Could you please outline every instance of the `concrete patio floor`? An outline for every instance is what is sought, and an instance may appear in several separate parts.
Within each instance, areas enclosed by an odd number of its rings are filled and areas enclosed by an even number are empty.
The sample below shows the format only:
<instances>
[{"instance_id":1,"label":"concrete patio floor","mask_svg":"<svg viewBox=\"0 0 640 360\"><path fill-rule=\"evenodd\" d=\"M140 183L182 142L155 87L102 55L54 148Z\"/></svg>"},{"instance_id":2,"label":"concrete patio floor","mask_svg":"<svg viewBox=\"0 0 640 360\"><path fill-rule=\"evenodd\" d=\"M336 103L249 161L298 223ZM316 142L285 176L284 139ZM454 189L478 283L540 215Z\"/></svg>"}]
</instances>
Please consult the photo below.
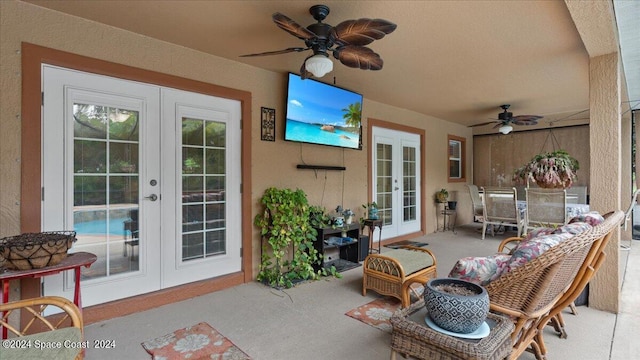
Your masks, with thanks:
<instances>
[{"instance_id":1,"label":"concrete patio floor","mask_svg":"<svg viewBox=\"0 0 640 360\"><path fill-rule=\"evenodd\" d=\"M262 360L335 359L389 359L390 334L346 316L347 311L381 297L370 290L364 298L361 293L362 267L344 271L342 279L330 278L300 284L294 288L280 291L253 282L146 311L85 326L86 340L115 340L116 349L88 349L85 359L150 359L150 355L141 347L142 342L203 321L211 325L254 359ZM616 314L595 310L585 306L578 306L578 315L564 314L568 338L560 340L551 327L547 327L544 337L548 348L548 359L615 360L640 359L640 342L635 339L640 329L640 241L622 241L631 248L620 250L621 264L625 267L620 314ZM456 235L451 232L429 234L416 240L427 242L437 258L440 277L445 277L457 259L466 256L480 256L493 253L502 239L515 234L510 233L481 240L475 224L459 228ZM536 359L532 354L526 353L519 359Z\"/></svg>"}]
</instances>

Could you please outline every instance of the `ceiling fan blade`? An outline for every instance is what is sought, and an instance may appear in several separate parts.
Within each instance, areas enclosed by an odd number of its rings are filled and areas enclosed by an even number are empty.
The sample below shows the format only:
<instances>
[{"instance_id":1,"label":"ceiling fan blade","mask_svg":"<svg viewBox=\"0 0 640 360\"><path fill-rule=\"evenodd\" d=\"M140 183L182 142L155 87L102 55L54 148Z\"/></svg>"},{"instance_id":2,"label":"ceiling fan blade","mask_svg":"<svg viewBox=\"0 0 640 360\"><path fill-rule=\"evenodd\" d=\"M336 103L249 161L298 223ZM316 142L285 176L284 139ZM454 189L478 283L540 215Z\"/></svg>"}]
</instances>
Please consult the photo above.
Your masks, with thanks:
<instances>
[{"instance_id":1,"label":"ceiling fan blade","mask_svg":"<svg viewBox=\"0 0 640 360\"><path fill-rule=\"evenodd\" d=\"M275 55L288 53L293 52L300 52L305 51L310 49L311 48L294 47L293 48L289 48L281 50L258 53L250 54L240 55L240 57L253 57L260 56Z\"/></svg>"},{"instance_id":2,"label":"ceiling fan blade","mask_svg":"<svg viewBox=\"0 0 640 360\"><path fill-rule=\"evenodd\" d=\"M362 46L348 45L339 47L333 50L333 56L343 64L350 67L363 69L364 70L380 70L383 66L383 60L379 55L369 48Z\"/></svg>"},{"instance_id":3,"label":"ceiling fan blade","mask_svg":"<svg viewBox=\"0 0 640 360\"><path fill-rule=\"evenodd\" d=\"M277 12L272 15L272 19L276 24L279 27L292 35L297 37L303 40L309 40L317 36L316 34L304 27L300 25L296 22L288 17L278 12Z\"/></svg>"},{"instance_id":4,"label":"ceiling fan blade","mask_svg":"<svg viewBox=\"0 0 640 360\"><path fill-rule=\"evenodd\" d=\"M536 120L513 120L512 123L516 125L534 125L538 124L538 121Z\"/></svg>"},{"instance_id":5,"label":"ceiling fan blade","mask_svg":"<svg viewBox=\"0 0 640 360\"><path fill-rule=\"evenodd\" d=\"M386 20L382 19L373 19L364 18L356 20L349 20L342 22L333 28L330 34L330 38L339 46L352 45L367 45L374 41L382 38L396 29L397 25Z\"/></svg>"},{"instance_id":6,"label":"ceiling fan blade","mask_svg":"<svg viewBox=\"0 0 640 360\"><path fill-rule=\"evenodd\" d=\"M490 122L486 122L478 124L469 125L468 127L472 127L483 126L496 123L502 123L502 121L488 121Z\"/></svg>"},{"instance_id":7,"label":"ceiling fan blade","mask_svg":"<svg viewBox=\"0 0 640 360\"><path fill-rule=\"evenodd\" d=\"M518 125L535 125L537 124L539 119L543 118L542 116L532 115L517 115L519 116L514 116L511 121L515 124Z\"/></svg>"}]
</instances>

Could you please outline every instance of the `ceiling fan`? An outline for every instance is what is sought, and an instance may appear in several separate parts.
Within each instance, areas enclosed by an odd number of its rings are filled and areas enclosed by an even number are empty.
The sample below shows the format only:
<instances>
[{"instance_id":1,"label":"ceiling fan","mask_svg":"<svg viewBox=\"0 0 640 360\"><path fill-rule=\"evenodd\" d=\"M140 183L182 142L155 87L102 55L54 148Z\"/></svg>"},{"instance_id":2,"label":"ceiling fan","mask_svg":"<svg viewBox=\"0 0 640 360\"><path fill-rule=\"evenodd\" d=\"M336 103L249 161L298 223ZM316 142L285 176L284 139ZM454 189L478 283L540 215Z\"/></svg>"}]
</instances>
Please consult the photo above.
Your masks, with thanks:
<instances>
[{"instance_id":1,"label":"ceiling fan","mask_svg":"<svg viewBox=\"0 0 640 360\"><path fill-rule=\"evenodd\" d=\"M397 25L382 19L371 19L365 18L344 21L334 27L322 22L329 13L329 7L325 5L314 5L308 10L317 22L310 25L305 28L286 16L278 12L274 13L271 17L277 26L294 36L304 41L306 47L292 47L281 50L242 55L240 57L248 57L274 55L312 50L313 54L307 57L303 63L300 72L303 79L313 76L322 77L333 69L333 64L329 57L329 52L344 65L365 70L380 70L383 66L383 61L379 54L365 46L374 41L382 38L396 29Z\"/></svg>"},{"instance_id":2,"label":"ceiling fan","mask_svg":"<svg viewBox=\"0 0 640 360\"><path fill-rule=\"evenodd\" d=\"M493 128L499 128L500 133L506 134L510 133L513 129L512 124L517 125L536 125L538 122L538 120L543 118L543 116L533 115L523 115L513 116L513 113L508 111L510 104L505 104L500 106L504 111L498 115L498 119L491 121L478 124L470 125L469 127L483 126L491 124L496 124Z\"/></svg>"}]
</instances>

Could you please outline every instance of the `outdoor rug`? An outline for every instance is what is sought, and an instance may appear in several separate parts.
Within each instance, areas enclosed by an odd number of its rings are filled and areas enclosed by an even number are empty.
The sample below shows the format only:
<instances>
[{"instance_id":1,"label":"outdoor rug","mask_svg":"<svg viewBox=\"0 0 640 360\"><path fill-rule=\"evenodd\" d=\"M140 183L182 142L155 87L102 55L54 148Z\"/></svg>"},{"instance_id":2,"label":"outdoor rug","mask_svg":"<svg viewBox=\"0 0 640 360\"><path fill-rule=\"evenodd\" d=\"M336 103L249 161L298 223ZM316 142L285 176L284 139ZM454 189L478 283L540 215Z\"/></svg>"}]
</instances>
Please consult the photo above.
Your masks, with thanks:
<instances>
[{"instance_id":1,"label":"outdoor rug","mask_svg":"<svg viewBox=\"0 0 640 360\"><path fill-rule=\"evenodd\" d=\"M406 240L402 241L386 245L383 246L394 249L399 247L401 246L408 245L418 247L422 247L427 246L430 244L423 242L413 241L409 240Z\"/></svg>"},{"instance_id":2,"label":"outdoor rug","mask_svg":"<svg viewBox=\"0 0 640 360\"><path fill-rule=\"evenodd\" d=\"M346 315L383 331L391 333L392 327L390 323L390 319L394 312L399 309L401 304L399 300L391 297L385 297L377 299L347 312Z\"/></svg>"},{"instance_id":3,"label":"outdoor rug","mask_svg":"<svg viewBox=\"0 0 640 360\"><path fill-rule=\"evenodd\" d=\"M205 322L202 322L196 325L177 330L171 333L142 343L143 348L151 355L153 359L164 359L168 360L189 359L249 360L251 359L248 355L238 348L229 340L218 332Z\"/></svg>"},{"instance_id":4,"label":"outdoor rug","mask_svg":"<svg viewBox=\"0 0 640 360\"><path fill-rule=\"evenodd\" d=\"M394 312L401 308L401 301L393 297L386 296L372 301L349 311L344 315L346 315L383 331L391 333L392 327L390 323L390 319ZM415 293L411 291L411 302L417 301L417 296L421 296L424 287L413 287Z\"/></svg>"}]
</instances>

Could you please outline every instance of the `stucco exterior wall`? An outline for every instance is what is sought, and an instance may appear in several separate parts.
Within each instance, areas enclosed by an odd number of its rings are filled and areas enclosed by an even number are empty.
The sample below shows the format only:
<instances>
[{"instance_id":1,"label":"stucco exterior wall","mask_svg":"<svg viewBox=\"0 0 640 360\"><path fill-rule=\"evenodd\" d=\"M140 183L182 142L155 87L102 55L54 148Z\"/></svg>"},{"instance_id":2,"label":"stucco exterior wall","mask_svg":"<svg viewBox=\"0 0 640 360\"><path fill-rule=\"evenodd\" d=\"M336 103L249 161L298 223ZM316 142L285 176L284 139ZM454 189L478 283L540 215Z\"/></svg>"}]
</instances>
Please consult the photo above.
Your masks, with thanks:
<instances>
[{"instance_id":1,"label":"stucco exterior wall","mask_svg":"<svg viewBox=\"0 0 640 360\"><path fill-rule=\"evenodd\" d=\"M620 195L621 187L621 156L620 87L619 64L618 52L592 58L590 68L590 90L591 128L590 145L592 158L591 163L598 165L591 168L591 192L592 196L591 209L604 213L617 209L621 209ZM620 229L616 228L605 250L607 256L606 261L596 274L590 284L589 305L597 309L617 313L619 309L619 296L606 296L610 294L619 294L621 286L621 280L619 272L619 250Z\"/></svg>"},{"instance_id":2,"label":"stucco exterior wall","mask_svg":"<svg viewBox=\"0 0 640 360\"><path fill-rule=\"evenodd\" d=\"M286 75L264 70L118 29L13 0L0 1L0 160L0 237L20 233L20 205L21 63L20 44L25 42L103 60L250 92L252 96L252 119L244 119L245 126L251 125L252 151L251 157L252 177L252 208L243 215L254 217L258 209L258 201L266 188L273 186L303 189L308 195L310 203L332 209L338 204L355 209L367 201L367 180L368 174L367 153L370 145L365 142L363 151L348 150L287 142L283 140ZM471 177L472 151L472 130L460 125L366 99L366 89L351 89L365 94L362 116L366 133L366 119L373 118L424 129L426 140L424 152L426 181L425 187L427 232L434 231L435 208L431 202L432 193L445 186L458 195L459 207L463 209L471 207L464 183L447 184L447 133L467 138L467 175ZM276 142L260 141L260 110L262 106L277 109ZM302 161L313 164L346 166L346 171L315 172L295 169ZM253 272L255 277L260 250L258 233L253 229ZM461 210L458 224L471 222L470 209L468 214Z\"/></svg>"}]
</instances>

